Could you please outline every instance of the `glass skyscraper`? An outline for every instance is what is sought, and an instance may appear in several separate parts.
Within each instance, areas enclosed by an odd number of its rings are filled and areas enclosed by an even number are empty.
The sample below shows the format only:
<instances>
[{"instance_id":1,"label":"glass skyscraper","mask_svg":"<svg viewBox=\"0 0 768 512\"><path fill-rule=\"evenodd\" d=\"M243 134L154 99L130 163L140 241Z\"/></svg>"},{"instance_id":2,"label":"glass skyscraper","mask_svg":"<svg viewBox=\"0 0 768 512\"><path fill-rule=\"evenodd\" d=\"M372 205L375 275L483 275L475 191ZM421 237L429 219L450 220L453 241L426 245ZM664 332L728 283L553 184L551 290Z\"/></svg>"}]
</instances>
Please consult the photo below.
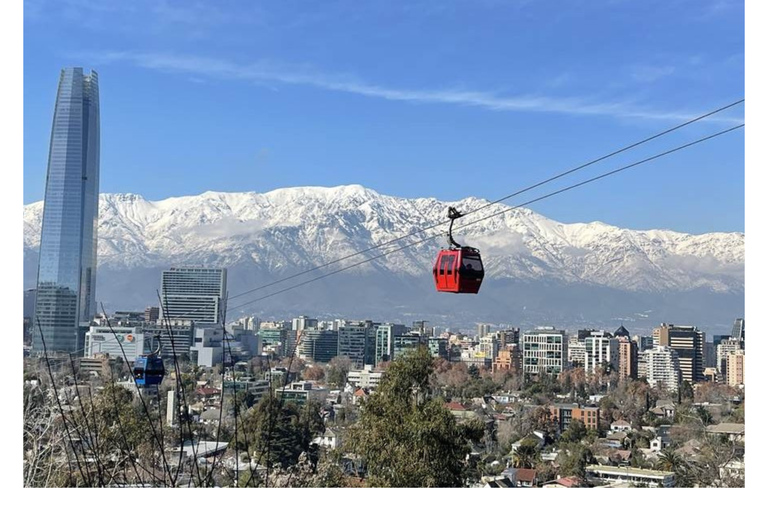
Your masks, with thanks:
<instances>
[{"instance_id":1,"label":"glass skyscraper","mask_svg":"<svg viewBox=\"0 0 768 512\"><path fill-rule=\"evenodd\" d=\"M48 352L82 352L85 332L95 312L95 298L100 142L98 74L94 71L84 75L82 68L66 68L61 71L54 113L48 163L39 259L33 342L33 351L43 352L43 336Z\"/></svg>"}]
</instances>

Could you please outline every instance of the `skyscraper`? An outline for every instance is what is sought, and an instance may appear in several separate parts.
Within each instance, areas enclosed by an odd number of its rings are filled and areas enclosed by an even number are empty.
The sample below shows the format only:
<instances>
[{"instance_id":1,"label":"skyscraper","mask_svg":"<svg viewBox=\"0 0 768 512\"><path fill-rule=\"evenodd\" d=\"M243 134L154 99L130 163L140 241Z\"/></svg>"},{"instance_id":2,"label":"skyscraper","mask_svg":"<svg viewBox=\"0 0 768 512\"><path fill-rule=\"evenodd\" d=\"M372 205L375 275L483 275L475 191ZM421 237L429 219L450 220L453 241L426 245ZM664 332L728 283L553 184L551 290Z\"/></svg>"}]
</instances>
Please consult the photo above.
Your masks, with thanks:
<instances>
[{"instance_id":1,"label":"skyscraper","mask_svg":"<svg viewBox=\"0 0 768 512\"><path fill-rule=\"evenodd\" d=\"M48 162L40 247L35 309L36 315L33 339L33 351L43 352L43 337L48 351L78 352L83 349L85 331L95 312L96 261L100 147L100 129L98 75L94 70L85 76L82 68L68 68L61 70L53 120Z\"/></svg>"},{"instance_id":2,"label":"skyscraper","mask_svg":"<svg viewBox=\"0 0 768 512\"><path fill-rule=\"evenodd\" d=\"M744 318L737 318L734 322L732 330L731 338L736 339L745 340L745 333Z\"/></svg>"},{"instance_id":3,"label":"skyscraper","mask_svg":"<svg viewBox=\"0 0 768 512\"><path fill-rule=\"evenodd\" d=\"M221 268L191 267L176 267L162 272L160 319L168 318L175 320L193 321L200 323L220 323L227 288L227 270Z\"/></svg>"},{"instance_id":4,"label":"skyscraper","mask_svg":"<svg viewBox=\"0 0 768 512\"><path fill-rule=\"evenodd\" d=\"M663 324L653 330L654 346L668 346L677 351L682 378L692 384L703 379L704 362L704 345L707 335L693 326L678 326L671 324Z\"/></svg>"}]
</instances>

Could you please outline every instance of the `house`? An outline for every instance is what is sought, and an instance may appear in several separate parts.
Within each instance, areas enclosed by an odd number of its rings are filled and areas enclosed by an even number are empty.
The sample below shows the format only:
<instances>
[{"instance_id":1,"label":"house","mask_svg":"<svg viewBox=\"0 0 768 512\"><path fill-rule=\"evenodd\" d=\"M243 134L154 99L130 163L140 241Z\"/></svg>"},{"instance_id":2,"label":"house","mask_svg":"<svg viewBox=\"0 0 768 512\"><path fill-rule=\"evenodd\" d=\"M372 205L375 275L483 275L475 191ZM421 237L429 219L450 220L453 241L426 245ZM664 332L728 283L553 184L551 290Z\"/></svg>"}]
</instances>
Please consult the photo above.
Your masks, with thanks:
<instances>
[{"instance_id":1,"label":"house","mask_svg":"<svg viewBox=\"0 0 768 512\"><path fill-rule=\"evenodd\" d=\"M522 438L516 442L511 445L513 452L524 443L522 442L526 441L536 443L537 449L540 450L543 448L546 443L545 436L544 432L540 431L534 431L534 432Z\"/></svg>"},{"instance_id":2,"label":"house","mask_svg":"<svg viewBox=\"0 0 768 512\"><path fill-rule=\"evenodd\" d=\"M353 405L359 405L368 395L369 394L367 390L362 388L358 388L352 395L352 401Z\"/></svg>"},{"instance_id":3,"label":"house","mask_svg":"<svg viewBox=\"0 0 768 512\"><path fill-rule=\"evenodd\" d=\"M312 442L320 446L330 449L337 449L341 444L342 438L340 434L337 430L326 428L325 432L320 436L315 438Z\"/></svg>"},{"instance_id":4,"label":"house","mask_svg":"<svg viewBox=\"0 0 768 512\"><path fill-rule=\"evenodd\" d=\"M611 423L611 432L628 432L632 430L631 424L624 420L618 420Z\"/></svg>"},{"instance_id":5,"label":"house","mask_svg":"<svg viewBox=\"0 0 768 512\"><path fill-rule=\"evenodd\" d=\"M658 418L674 418L675 414L676 406L672 400L659 400L656 402L656 406L649 411Z\"/></svg>"},{"instance_id":6,"label":"house","mask_svg":"<svg viewBox=\"0 0 768 512\"><path fill-rule=\"evenodd\" d=\"M506 468L500 475L507 478L511 481L513 487L536 487L538 484L537 472L533 469L517 468Z\"/></svg>"},{"instance_id":7,"label":"house","mask_svg":"<svg viewBox=\"0 0 768 512\"><path fill-rule=\"evenodd\" d=\"M624 431L614 431L605 436L607 437L604 438L610 441L618 441L618 442L623 444L624 440L628 437L626 432Z\"/></svg>"},{"instance_id":8,"label":"house","mask_svg":"<svg viewBox=\"0 0 768 512\"><path fill-rule=\"evenodd\" d=\"M727 436L729 441L744 442L745 432L745 425L737 423L721 423L716 425L710 425L706 427L707 434L717 436Z\"/></svg>"},{"instance_id":9,"label":"house","mask_svg":"<svg viewBox=\"0 0 768 512\"><path fill-rule=\"evenodd\" d=\"M588 484L582 479L578 477L574 476L565 477L543 483L540 487L547 488L573 488L588 487Z\"/></svg>"},{"instance_id":10,"label":"house","mask_svg":"<svg viewBox=\"0 0 768 512\"><path fill-rule=\"evenodd\" d=\"M629 450L614 450L609 456L609 460L613 465L622 466L627 466L630 464L631 454L632 452Z\"/></svg>"},{"instance_id":11,"label":"house","mask_svg":"<svg viewBox=\"0 0 768 512\"><path fill-rule=\"evenodd\" d=\"M514 483L507 477L496 477L495 479L489 480L485 483L484 488L510 488L515 487Z\"/></svg>"},{"instance_id":12,"label":"house","mask_svg":"<svg viewBox=\"0 0 768 512\"><path fill-rule=\"evenodd\" d=\"M456 402L447 402L443 405L458 419L472 418L477 416L473 411L468 409L460 403Z\"/></svg>"},{"instance_id":13,"label":"house","mask_svg":"<svg viewBox=\"0 0 768 512\"><path fill-rule=\"evenodd\" d=\"M587 479L599 482L641 485L646 485L650 487L675 487L675 476L674 472L659 471L628 467L621 467L597 465L588 465L585 469Z\"/></svg>"}]
</instances>

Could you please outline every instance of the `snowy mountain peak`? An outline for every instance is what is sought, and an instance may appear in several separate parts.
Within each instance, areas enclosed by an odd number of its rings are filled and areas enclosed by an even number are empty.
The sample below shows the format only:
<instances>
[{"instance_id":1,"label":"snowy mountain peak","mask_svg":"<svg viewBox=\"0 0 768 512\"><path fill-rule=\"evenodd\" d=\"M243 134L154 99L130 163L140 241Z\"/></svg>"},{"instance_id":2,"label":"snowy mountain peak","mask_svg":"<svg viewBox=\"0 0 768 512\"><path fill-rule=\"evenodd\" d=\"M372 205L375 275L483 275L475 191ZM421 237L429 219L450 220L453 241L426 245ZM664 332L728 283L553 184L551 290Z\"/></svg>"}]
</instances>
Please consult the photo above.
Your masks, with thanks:
<instances>
[{"instance_id":1,"label":"snowy mountain peak","mask_svg":"<svg viewBox=\"0 0 768 512\"><path fill-rule=\"evenodd\" d=\"M744 235L740 233L714 233L694 235L664 230L633 231L598 222L568 224L551 220L525 208L514 209L473 197L447 203L434 198L406 199L383 195L357 184L334 187L296 187L279 189L264 193L207 191L203 194L150 201L135 193L100 194L98 264L117 269L159 267L184 263L249 266L267 273L301 271L423 229L422 233L398 243L402 245L422 238L426 241L352 270L359 275L384 272L413 277L430 271L435 252L445 243L447 206L454 206L466 213L482 207L478 213L466 215L455 222L455 238L482 250L489 279L546 280L604 286L624 290L689 290L704 288L721 292L744 291ZM24 239L26 251L37 251L42 215L42 201L24 207Z\"/></svg>"}]
</instances>

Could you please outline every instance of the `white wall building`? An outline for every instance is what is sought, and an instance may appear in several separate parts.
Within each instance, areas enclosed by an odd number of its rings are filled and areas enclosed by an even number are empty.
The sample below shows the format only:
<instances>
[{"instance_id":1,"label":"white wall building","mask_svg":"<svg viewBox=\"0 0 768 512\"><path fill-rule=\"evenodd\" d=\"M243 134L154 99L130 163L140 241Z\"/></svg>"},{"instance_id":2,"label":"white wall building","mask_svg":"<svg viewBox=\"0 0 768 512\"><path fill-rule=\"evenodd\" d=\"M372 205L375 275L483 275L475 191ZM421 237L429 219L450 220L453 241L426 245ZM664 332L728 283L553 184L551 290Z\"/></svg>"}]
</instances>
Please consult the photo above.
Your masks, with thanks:
<instances>
[{"instance_id":1,"label":"white wall building","mask_svg":"<svg viewBox=\"0 0 768 512\"><path fill-rule=\"evenodd\" d=\"M594 331L584 339L585 355L584 369L587 374L595 373L602 365L610 364L614 371L619 371L619 362L618 339L612 337L610 333L602 331Z\"/></svg>"},{"instance_id":2,"label":"white wall building","mask_svg":"<svg viewBox=\"0 0 768 512\"><path fill-rule=\"evenodd\" d=\"M540 327L531 331L526 331L523 335L522 347L523 351L523 370L526 375L536 375L544 373L556 375L562 371L567 361L567 338L564 330L557 330L552 327Z\"/></svg>"},{"instance_id":3,"label":"white wall building","mask_svg":"<svg viewBox=\"0 0 768 512\"><path fill-rule=\"evenodd\" d=\"M119 357L123 358L123 353L121 350L121 344L128 362L134 362L136 357L145 353L145 337L141 327L133 327L113 326L112 328L101 326L91 326L89 330L85 335L85 356L91 358L98 354L109 354L110 357Z\"/></svg>"},{"instance_id":4,"label":"white wall building","mask_svg":"<svg viewBox=\"0 0 768 512\"><path fill-rule=\"evenodd\" d=\"M379 384L384 374L383 372L373 372L373 365L364 365L363 370L350 370L347 376L347 380L356 387L370 389L375 389Z\"/></svg>"},{"instance_id":5,"label":"white wall building","mask_svg":"<svg viewBox=\"0 0 768 512\"><path fill-rule=\"evenodd\" d=\"M645 375L640 376L644 376L652 387L663 387L669 391L676 392L680 383L680 368L679 359L676 351L666 346L657 346L650 350L647 350L641 353Z\"/></svg>"}]
</instances>

